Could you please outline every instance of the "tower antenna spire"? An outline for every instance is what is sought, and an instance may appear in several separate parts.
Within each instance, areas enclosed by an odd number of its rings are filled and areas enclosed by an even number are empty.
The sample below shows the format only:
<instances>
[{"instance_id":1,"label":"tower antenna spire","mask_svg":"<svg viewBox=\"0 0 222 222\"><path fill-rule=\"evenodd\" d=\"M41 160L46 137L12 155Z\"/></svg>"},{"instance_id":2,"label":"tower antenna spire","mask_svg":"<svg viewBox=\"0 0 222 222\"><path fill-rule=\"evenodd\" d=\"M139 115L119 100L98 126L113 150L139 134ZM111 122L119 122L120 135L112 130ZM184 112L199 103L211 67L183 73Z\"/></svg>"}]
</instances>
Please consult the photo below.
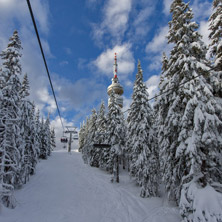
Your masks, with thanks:
<instances>
[{"instance_id":1,"label":"tower antenna spire","mask_svg":"<svg viewBox=\"0 0 222 222\"><path fill-rule=\"evenodd\" d=\"M114 77L112 79L112 83L109 87L108 85L107 92L109 96L110 96L113 91L114 91L115 96L115 100L118 105L122 108L123 106L123 99L121 95L122 95L124 91L123 88L120 84L117 76L117 65L118 67L117 60L117 54L116 52L114 58L113 71ZM109 97L108 104L110 104L110 99Z\"/></svg>"},{"instance_id":2,"label":"tower antenna spire","mask_svg":"<svg viewBox=\"0 0 222 222\"><path fill-rule=\"evenodd\" d=\"M114 59L114 63L113 68L114 78L117 78L117 65L118 67L117 60L117 53L115 53Z\"/></svg>"}]
</instances>

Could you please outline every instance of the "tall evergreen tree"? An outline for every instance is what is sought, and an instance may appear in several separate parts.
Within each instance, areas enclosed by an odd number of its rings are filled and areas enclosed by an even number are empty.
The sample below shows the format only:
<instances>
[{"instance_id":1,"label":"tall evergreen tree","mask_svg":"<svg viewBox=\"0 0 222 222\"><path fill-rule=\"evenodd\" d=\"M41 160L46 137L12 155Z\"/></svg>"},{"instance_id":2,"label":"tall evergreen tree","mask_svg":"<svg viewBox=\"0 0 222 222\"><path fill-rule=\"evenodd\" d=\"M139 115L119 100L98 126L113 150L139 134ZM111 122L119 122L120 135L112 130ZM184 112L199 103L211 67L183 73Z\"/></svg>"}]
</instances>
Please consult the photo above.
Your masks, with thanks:
<instances>
[{"instance_id":1,"label":"tall evergreen tree","mask_svg":"<svg viewBox=\"0 0 222 222\"><path fill-rule=\"evenodd\" d=\"M22 163L21 171L21 175L20 175L22 183L26 183L26 182L29 178L30 174L33 174L38 160L37 149L38 149L35 145L35 132L34 111L34 106L27 98L29 95L29 83L27 73L24 77L21 88L20 92L21 100L20 106L21 112L20 126L22 139L23 141L23 147L21 155L21 165Z\"/></svg>"},{"instance_id":2,"label":"tall evergreen tree","mask_svg":"<svg viewBox=\"0 0 222 222\"><path fill-rule=\"evenodd\" d=\"M35 104L30 102L30 109L29 113L30 117L30 128L29 126L30 132L30 139L31 157L31 170L30 174L33 175L35 172L35 168L38 162L39 155L40 151L39 148L39 144L37 140L36 122L35 115Z\"/></svg>"},{"instance_id":3,"label":"tall evergreen tree","mask_svg":"<svg viewBox=\"0 0 222 222\"><path fill-rule=\"evenodd\" d=\"M130 162L130 173L136 180L139 185L142 186L141 195L143 197L156 196L158 191L157 170L158 166L157 161L156 142L155 133L153 127L153 112L151 107L148 101L148 94L147 89L143 81L143 75L140 62L139 60L138 65L138 70L135 81L133 90L132 101L128 118L127 117L128 126L127 141L126 145L128 149L128 151Z\"/></svg>"},{"instance_id":4,"label":"tall evergreen tree","mask_svg":"<svg viewBox=\"0 0 222 222\"><path fill-rule=\"evenodd\" d=\"M20 61L21 54L20 51L22 49L20 40L17 31L15 31L9 41L7 48L0 54L2 61L3 65L1 69L1 95L2 95L0 103L0 123L1 135L0 154L1 162L6 164L1 164L1 185L4 189L6 193L10 193L14 188L15 186L19 186L21 183L20 179L21 163L21 155L23 146L21 138L20 125L19 127L21 113L20 110L20 101L21 99L19 93L21 88L21 84L19 78L22 72ZM7 206L14 207L15 205L10 195L1 195L3 203Z\"/></svg>"},{"instance_id":5,"label":"tall evergreen tree","mask_svg":"<svg viewBox=\"0 0 222 222\"><path fill-rule=\"evenodd\" d=\"M24 76L23 81L21 87L20 94L21 98L25 98L29 96L30 95L29 91L30 89L29 82L27 74L27 72Z\"/></svg>"},{"instance_id":6,"label":"tall evergreen tree","mask_svg":"<svg viewBox=\"0 0 222 222\"><path fill-rule=\"evenodd\" d=\"M154 112L156 117L155 119L157 139L157 144L161 144L164 137L163 138L164 128L164 121L167 115L168 109L168 103L163 102L161 97L161 100L157 97L154 104ZM162 71L160 76L159 89L159 95L161 95L165 93L168 82L168 77L165 76L166 72L168 68L168 59L165 53L163 53L162 58ZM164 167L164 165L163 158L161 158L163 155L162 151L164 150L160 148L159 152L159 156L160 174L164 173L160 170L165 168ZM158 134L158 133L160 133L159 137Z\"/></svg>"},{"instance_id":7,"label":"tall evergreen tree","mask_svg":"<svg viewBox=\"0 0 222 222\"><path fill-rule=\"evenodd\" d=\"M87 147L88 151L88 157L90 166L93 166L98 167L98 161L96 153L96 147L95 149L93 145L95 142L95 138L97 129L96 125L97 117L97 113L95 109L93 109L92 112L90 119L88 133L87 137L88 139Z\"/></svg>"},{"instance_id":8,"label":"tall evergreen tree","mask_svg":"<svg viewBox=\"0 0 222 222\"><path fill-rule=\"evenodd\" d=\"M222 0L214 0L213 3L213 8L214 10L209 20L210 24L210 33L209 37L211 41L210 45L211 47L211 55L214 59L214 66L215 72L213 76L212 75L212 80L214 84L215 92L216 90L216 95L220 96L222 99Z\"/></svg>"},{"instance_id":9,"label":"tall evergreen tree","mask_svg":"<svg viewBox=\"0 0 222 222\"><path fill-rule=\"evenodd\" d=\"M79 135L79 141L78 139L79 143L79 147L78 151L81 152L82 152L83 146L84 146L85 132L86 125L84 121L80 126Z\"/></svg>"},{"instance_id":10,"label":"tall evergreen tree","mask_svg":"<svg viewBox=\"0 0 222 222\"><path fill-rule=\"evenodd\" d=\"M198 25L192 21L194 15L188 5L181 0L174 0L171 5L172 21L169 22L169 27L168 42L174 44L168 63L168 67L164 74L165 78L163 85L166 91L171 90L168 94L163 94L159 97L158 102L165 109L161 109L159 116L163 116L163 124L160 128L159 133L159 145L163 155L164 168L163 169L163 177L169 197L175 200L179 203L183 219L188 222L195 221L195 212L202 212L203 215L209 213L204 209L194 209L195 195L189 197L191 183L203 188L209 185L213 186L213 182L221 182L220 165L219 161L222 143L221 132L222 123L221 108L216 101L211 88L207 81L210 75L210 71L209 63L206 58L206 48L201 39L201 37L197 31Z\"/></svg>"},{"instance_id":11,"label":"tall evergreen tree","mask_svg":"<svg viewBox=\"0 0 222 222\"><path fill-rule=\"evenodd\" d=\"M47 142L46 131L44 119L42 118L40 125L39 137L40 139L40 153L39 158L43 159L47 159L48 153Z\"/></svg>"},{"instance_id":12,"label":"tall evergreen tree","mask_svg":"<svg viewBox=\"0 0 222 222\"><path fill-rule=\"evenodd\" d=\"M95 140L97 142L95 143L102 144L105 142L106 136L106 121L105 110L105 106L104 101L102 101L100 107L99 114L98 112L98 117L96 123L97 132L96 130ZM106 166L107 159L108 155L108 150L106 149L101 148L97 148L96 151L97 158L99 163L99 165L101 168L105 168Z\"/></svg>"},{"instance_id":13,"label":"tall evergreen tree","mask_svg":"<svg viewBox=\"0 0 222 222\"><path fill-rule=\"evenodd\" d=\"M49 114L45 122L44 127L44 135L46 143L46 150L47 156L50 156L51 154L52 149L51 144L51 134L50 127L50 123Z\"/></svg>"},{"instance_id":14,"label":"tall evergreen tree","mask_svg":"<svg viewBox=\"0 0 222 222\"><path fill-rule=\"evenodd\" d=\"M83 138L84 138L83 143L82 152L82 156L84 163L88 164L88 160L89 154L88 150L89 136L89 130L90 118L87 117L85 126L85 130Z\"/></svg>"},{"instance_id":15,"label":"tall evergreen tree","mask_svg":"<svg viewBox=\"0 0 222 222\"><path fill-rule=\"evenodd\" d=\"M21 134L24 146L23 153L22 151L21 158L22 167L21 172L21 179L22 183L26 183L26 182L29 178L30 175L34 173L35 169L35 167L38 161L38 157L37 153L39 148L35 146L35 131L34 110L34 106L31 102L24 99L21 102L21 109L22 113L21 118L21 126L20 124L21 130Z\"/></svg>"},{"instance_id":16,"label":"tall evergreen tree","mask_svg":"<svg viewBox=\"0 0 222 222\"><path fill-rule=\"evenodd\" d=\"M106 119L107 123L107 134L106 143L111 145L111 148L109 152L109 156L108 160L107 165L108 170L112 173L118 178L119 177L115 175L118 171L119 162L119 158L122 154L125 144L125 124L124 120L123 115L120 108L116 102L114 92L112 92L110 96L110 99L109 108Z\"/></svg>"},{"instance_id":17,"label":"tall evergreen tree","mask_svg":"<svg viewBox=\"0 0 222 222\"><path fill-rule=\"evenodd\" d=\"M37 150L37 154L39 158L40 156L41 141L40 134L41 129L40 116L40 110L38 109L36 114L35 117L34 122L35 120L35 141L34 139L35 143L35 147L39 149L35 149Z\"/></svg>"},{"instance_id":18,"label":"tall evergreen tree","mask_svg":"<svg viewBox=\"0 0 222 222\"><path fill-rule=\"evenodd\" d=\"M55 129L53 127L51 130L51 148L53 151L56 147L56 143L55 139L56 139L55 133Z\"/></svg>"}]
</instances>

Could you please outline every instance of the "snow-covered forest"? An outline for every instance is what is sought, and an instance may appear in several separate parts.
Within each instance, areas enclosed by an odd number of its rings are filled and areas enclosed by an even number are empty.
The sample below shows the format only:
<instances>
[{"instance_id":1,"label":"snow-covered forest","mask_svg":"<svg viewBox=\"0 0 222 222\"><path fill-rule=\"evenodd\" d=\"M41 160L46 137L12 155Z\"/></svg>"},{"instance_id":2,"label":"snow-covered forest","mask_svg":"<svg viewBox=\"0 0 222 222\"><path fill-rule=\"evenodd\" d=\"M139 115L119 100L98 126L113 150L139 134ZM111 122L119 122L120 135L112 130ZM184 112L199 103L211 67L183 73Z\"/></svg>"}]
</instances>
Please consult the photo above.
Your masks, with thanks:
<instances>
[{"instance_id":1,"label":"snow-covered forest","mask_svg":"<svg viewBox=\"0 0 222 222\"><path fill-rule=\"evenodd\" d=\"M50 125L50 116L42 117L41 112L29 98L30 90L28 74L23 73L21 64L22 44L16 30L10 38L8 45L0 54L1 63L0 70L0 221L9 222L49 221L106 222L112 221L121 222L135 221L166 222L222 222L222 0L212 0L213 11L209 19L209 36L210 44L206 45L198 31L198 25L194 20L194 15L189 5L182 0L173 0L170 9L172 19L169 23L168 42L172 47L171 52L162 52L162 68L159 86L159 91L154 98L150 99L143 77L142 63L138 60L130 109L123 113L117 102L114 90L110 95L108 108L102 100L99 110L93 109L91 114L81 125L79 132L79 144L78 151L68 153L63 150L56 150L53 155L48 159L55 147L55 131Z\"/></svg>"},{"instance_id":2,"label":"snow-covered forest","mask_svg":"<svg viewBox=\"0 0 222 222\"><path fill-rule=\"evenodd\" d=\"M22 45L17 31L15 31L9 41L7 48L0 53L2 66L0 68L0 204L13 209L16 205L13 193L15 189L21 188L23 184L26 184L31 175L35 174L36 165L39 161L39 159L47 159L55 145L55 134L54 129L50 129L50 123L49 116L45 121L42 117L40 120L40 111L36 109L35 104L29 100L29 82L27 73L23 75L20 61L22 54Z\"/></svg>"},{"instance_id":3,"label":"snow-covered forest","mask_svg":"<svg viewBox=\"0 0 222 222\"><path fill-rule=\"evenodd\" d=\"M126 120L120 108L116 103L114 91L111 95L107 113L105 113L105 106L103 101L98 112L94 108L91 115L82 123L79 135L79 150L85 163L106 170L112 174L111 181L120 182L118 173L120 167L129 172L130 177L134 179L136 184L141 187L140 197L155 197L160 195L159 185L163 184L167 193L169 201L174 201L179 207L183 222L222 221L222 115L222 0L213 0L213 14L209 17L210 27L210 33L209 37L211 42L209 46L205 45L198 31L198 25L193 19L193 13L189 5L181 0L174 0L170 9L173 18L169 23L168 43L173 45L169 57L163 51L161 79L159 85L159 90L152 107L149 102L147 89L143 80L143 72L139 61L138 68L134 85L131 105ZM94 146L94 144L105 144L104 147ZM210 58L206 58L209 51ZM111 144L111 148L106 147Z\"/></svg>"}]
</instances>

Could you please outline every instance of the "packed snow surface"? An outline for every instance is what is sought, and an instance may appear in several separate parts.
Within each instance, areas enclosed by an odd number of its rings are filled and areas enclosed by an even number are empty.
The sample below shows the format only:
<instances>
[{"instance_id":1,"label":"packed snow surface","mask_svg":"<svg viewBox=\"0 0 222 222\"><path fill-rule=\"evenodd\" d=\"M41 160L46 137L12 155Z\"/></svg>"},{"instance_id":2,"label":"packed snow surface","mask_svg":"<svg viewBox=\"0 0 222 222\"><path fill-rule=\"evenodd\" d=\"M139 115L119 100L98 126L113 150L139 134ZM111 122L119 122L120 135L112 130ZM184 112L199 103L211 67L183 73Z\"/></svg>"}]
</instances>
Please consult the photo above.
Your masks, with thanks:
<instances>
[{"instance_id":1,"label":"packed snow surface","mask_svg":"<svg viewBox=\"0 0 222 222\"><path fill-rule=\"evenodd\" d=\"M166 197L156 198L139 198L140 190L129 177L127 172L123 171L120 172L120 183L110 183L111 176L107 172L89 166L84 164L80 153L73 151L70 155L64 150L62 151L54 151L48 160L41 160L37 167L36 174L30 178L30 181L19 190L15 191L15 197L17 201L17 207L13 209L2 208L0 214L0 222L177 222L181 221L178 208L171 205L166 201Z\"/></svg>"}]
</instances>

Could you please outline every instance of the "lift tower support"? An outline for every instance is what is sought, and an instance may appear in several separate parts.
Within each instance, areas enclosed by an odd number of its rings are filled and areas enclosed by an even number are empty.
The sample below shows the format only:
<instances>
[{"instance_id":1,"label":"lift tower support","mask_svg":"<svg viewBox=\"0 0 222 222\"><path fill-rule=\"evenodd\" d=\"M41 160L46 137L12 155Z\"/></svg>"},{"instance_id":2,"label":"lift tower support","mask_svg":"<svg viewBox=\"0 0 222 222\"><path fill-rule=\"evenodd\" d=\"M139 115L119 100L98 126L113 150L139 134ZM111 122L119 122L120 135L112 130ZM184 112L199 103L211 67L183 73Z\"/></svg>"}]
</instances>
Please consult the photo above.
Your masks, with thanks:
<instances>
[{"instance_id":1,"label":"lift tower support","mask_svg":"<svg viewBox=\"0 0 222 222\"><path fill-rule=\"evenodd\" d=\"M66 134L71 134L69 136L68 151L69 152L71 152L71 148L72 138L72 134L76 134L75 135L79 133L76 131L76 128L78 127L66 126L66 130L63 132Z\"/></svg>"}]
</instances>

